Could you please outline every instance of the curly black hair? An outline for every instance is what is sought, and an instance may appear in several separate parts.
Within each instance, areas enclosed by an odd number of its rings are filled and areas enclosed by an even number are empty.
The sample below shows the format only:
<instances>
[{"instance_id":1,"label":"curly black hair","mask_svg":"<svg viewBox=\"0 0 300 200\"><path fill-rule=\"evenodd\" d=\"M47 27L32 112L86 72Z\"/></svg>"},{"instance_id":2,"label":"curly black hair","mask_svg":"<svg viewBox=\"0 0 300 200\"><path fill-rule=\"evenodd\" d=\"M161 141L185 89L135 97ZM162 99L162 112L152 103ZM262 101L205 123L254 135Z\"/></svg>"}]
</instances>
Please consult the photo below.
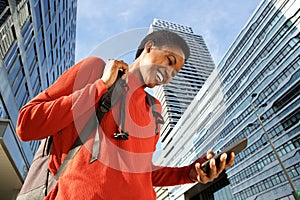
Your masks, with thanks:
<instances>
[{"instance_id":1,"label":"curly black hair","mask_svg":"<svg viewBox=\"0 0 300 200\"><path fill-rule=\"evenodd\" d=\"M186 42L182 37L175 33L170 31L164 30L156 30L147 35L141 42L136 53L136 55L135 59L137 59L141 54L144 49L145 45L148 41L153 41L155 46L160 47L164 46L165 45L177 46L177 47L181 48L185 56L185 60L187 60L188 59L190 55L190 51L189 47Z\"/></svg>"}]
</instances>

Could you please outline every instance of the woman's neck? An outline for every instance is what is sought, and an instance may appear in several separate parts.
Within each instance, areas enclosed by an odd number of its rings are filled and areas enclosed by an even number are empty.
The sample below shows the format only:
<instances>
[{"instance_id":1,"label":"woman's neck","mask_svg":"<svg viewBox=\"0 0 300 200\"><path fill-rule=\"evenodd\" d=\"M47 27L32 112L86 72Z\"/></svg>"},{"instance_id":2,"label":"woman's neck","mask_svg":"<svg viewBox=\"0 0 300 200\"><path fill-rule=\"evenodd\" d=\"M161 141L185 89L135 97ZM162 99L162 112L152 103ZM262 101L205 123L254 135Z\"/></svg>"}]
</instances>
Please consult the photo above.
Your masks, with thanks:
<instances>
[{"instance_id":1,"label":"woman's neck","mask_svg":"<svg viewBox=\"0 0 300 200\"><path fill-rule=\"evenodd\" d=\"M133 74L139 79L143 82L144 82L140 71L140 65L139 58L137 58L134 62L129 65L129 73L132 74Z\"/></svg>"}]
</instances>

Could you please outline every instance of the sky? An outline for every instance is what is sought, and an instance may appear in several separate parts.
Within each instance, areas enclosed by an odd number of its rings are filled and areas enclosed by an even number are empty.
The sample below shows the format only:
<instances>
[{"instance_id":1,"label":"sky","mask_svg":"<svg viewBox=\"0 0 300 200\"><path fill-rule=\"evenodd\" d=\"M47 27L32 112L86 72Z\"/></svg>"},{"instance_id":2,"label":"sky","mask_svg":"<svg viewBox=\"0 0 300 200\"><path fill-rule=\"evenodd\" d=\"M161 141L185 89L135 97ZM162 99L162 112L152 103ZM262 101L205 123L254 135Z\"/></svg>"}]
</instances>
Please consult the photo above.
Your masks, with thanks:
<instances>
[{"instance_id":1,"label":"sky","mask_svg":"<svg viewBox=\"0 0 300 200\"><path fill-rule=\"evenodd\" d=\"M183 25L190 26L195 34L202 35L216 65L218 64L235 39L246 24L262 0L188 0L184 1L180 0L123 0L78 0L77 7L76 47L75 56L76 62L88 56L104 43L109 40L121 34L139 29L148 29L154 18L156 18ZM121 41L119 39L117 44L112 45L109 42L104 48L108 50L117 48L120 43L124 44L127 39ZM137 40L137 45L140 41L140 37L132 37L131 40ZM97 56L101 57L101 53Z\"/></svg>"},{"instance_id":2,"label":"sky","mask_svg":"<svg viewBox=\"0 0 300 200\"><path fill-rule=\"evenodd\" d=\"M92 55L96 55L104 59L116 57L110 57L107 55L114 55L119 56L125 52L136 48L142 38L147 33L143 30L148 30L154 19L155 18L191 27L194 33L202 36L207 46L216 65L218 65L224 55L253 14L262 0L165 0L78 0L77 9L77 20L75 62L77 62L86 57ZM157 146L157 152L154 157L158 157L161 150L160 141ZM126 57L125 61L130 60ZM127 54L133 57L133 55Z\"/></svg>"}]
</instances>

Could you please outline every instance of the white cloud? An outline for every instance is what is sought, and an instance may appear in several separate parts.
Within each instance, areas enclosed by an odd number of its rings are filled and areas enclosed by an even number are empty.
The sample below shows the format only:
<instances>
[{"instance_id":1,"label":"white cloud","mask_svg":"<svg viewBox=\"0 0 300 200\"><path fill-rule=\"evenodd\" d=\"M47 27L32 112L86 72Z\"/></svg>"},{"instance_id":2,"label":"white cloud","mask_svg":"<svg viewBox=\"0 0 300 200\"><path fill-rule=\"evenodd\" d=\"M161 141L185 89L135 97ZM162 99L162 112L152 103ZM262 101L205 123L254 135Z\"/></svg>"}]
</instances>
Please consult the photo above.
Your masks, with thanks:
<instances>
[{"instance_id":1,"label":"white cloud","mask_svg":"<svg viewBox=\"0 0 300 200\"><path fill-rule=\"evenodd\" d=\"M224 1L218 0L203 0L199 1L193 0L182 1L178 0L161 0L157 1L139 0L120 0L100 2L95 0L78 0L78 7L77 44L76 43L77 53L76 58L81 58L85 56L85 52L90 48L90 52L94 49L96 45L104 41L114 35L137 28L149 27L154 18L158 18L176 23L190 26L196 34L202 35L216 63L216 65L242 28L258 4L260 0L243 1L243 3L239 0L228 0Z\"/></svg>"}]
</instances>

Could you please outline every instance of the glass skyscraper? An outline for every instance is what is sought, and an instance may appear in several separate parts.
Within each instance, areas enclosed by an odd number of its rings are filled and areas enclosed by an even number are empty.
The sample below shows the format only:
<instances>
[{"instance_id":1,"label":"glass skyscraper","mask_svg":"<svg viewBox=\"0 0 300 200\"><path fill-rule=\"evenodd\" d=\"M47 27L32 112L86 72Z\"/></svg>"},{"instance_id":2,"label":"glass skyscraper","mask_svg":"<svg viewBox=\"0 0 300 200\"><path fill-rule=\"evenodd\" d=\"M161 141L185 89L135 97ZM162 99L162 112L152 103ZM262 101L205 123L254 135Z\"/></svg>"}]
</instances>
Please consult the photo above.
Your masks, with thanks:
<instances>
[{"instance_id":1,"label":"glass skyscraper","mask_svg":"<svg viewBox=\"0 0 300 200\"><path fill-rule=\"evenodd\" d=\"M300 26L300 5L298 0L263 0L231 46L221 61L196 96L171 132L173 139L163 151L164 160L161 164L175 166L188 165L211 148L216 152L225 148L244 137L248 137L248 145L246 149L236 156L235 164L213 182L205 185L198 183L168 188L168 196L159 199L184 199L188 200L205 199L232 199L236 200L253 199L294 199L291 186L276 157L263 128L264 127L273 143L293 185L300 190L300 126L299 122L300 116L300 35L299 30ZM250 101L256 107L263 126L259 122L252 107Z\"/></svg>"},{"instance_id":2,"label":"glass skyscraper","mask_svg":"<svg viewBox=\"0 0 300 200\"><path fill-rule=\"evenodd\" d=\"M39 141L34 141L25 143L20 141L16 135L15 129L20 107L43 90L53 83L61 73L74 64L75 60L75 44L77 1L73 0L64 1L60 0L0 0L0 108L0 193L1 199L15 199L18 192L26 175L35 152L39 145Z\"/></svg>"},{"instance_id":3,"label":"glass skyscraper","mask_svg":"<svg viewBox=\"0 0 300 200\"><path fill-rule=\"evenodd\" d=\"M203 39L201 35L194 34L191 27L170 22L158 19L155 18L150 28L151 31L155 30L164 29L169 30L176 33L185 39L190 48L190 56L183 67L169 84L160 86L154 88L154 95L160 100L163 109L162 114L166 123L161 128L161 138L162 146L166 146L172 137L170 134L173 128L189 105L215 67L214 63Z\"/></svg>"}]
</instances>

